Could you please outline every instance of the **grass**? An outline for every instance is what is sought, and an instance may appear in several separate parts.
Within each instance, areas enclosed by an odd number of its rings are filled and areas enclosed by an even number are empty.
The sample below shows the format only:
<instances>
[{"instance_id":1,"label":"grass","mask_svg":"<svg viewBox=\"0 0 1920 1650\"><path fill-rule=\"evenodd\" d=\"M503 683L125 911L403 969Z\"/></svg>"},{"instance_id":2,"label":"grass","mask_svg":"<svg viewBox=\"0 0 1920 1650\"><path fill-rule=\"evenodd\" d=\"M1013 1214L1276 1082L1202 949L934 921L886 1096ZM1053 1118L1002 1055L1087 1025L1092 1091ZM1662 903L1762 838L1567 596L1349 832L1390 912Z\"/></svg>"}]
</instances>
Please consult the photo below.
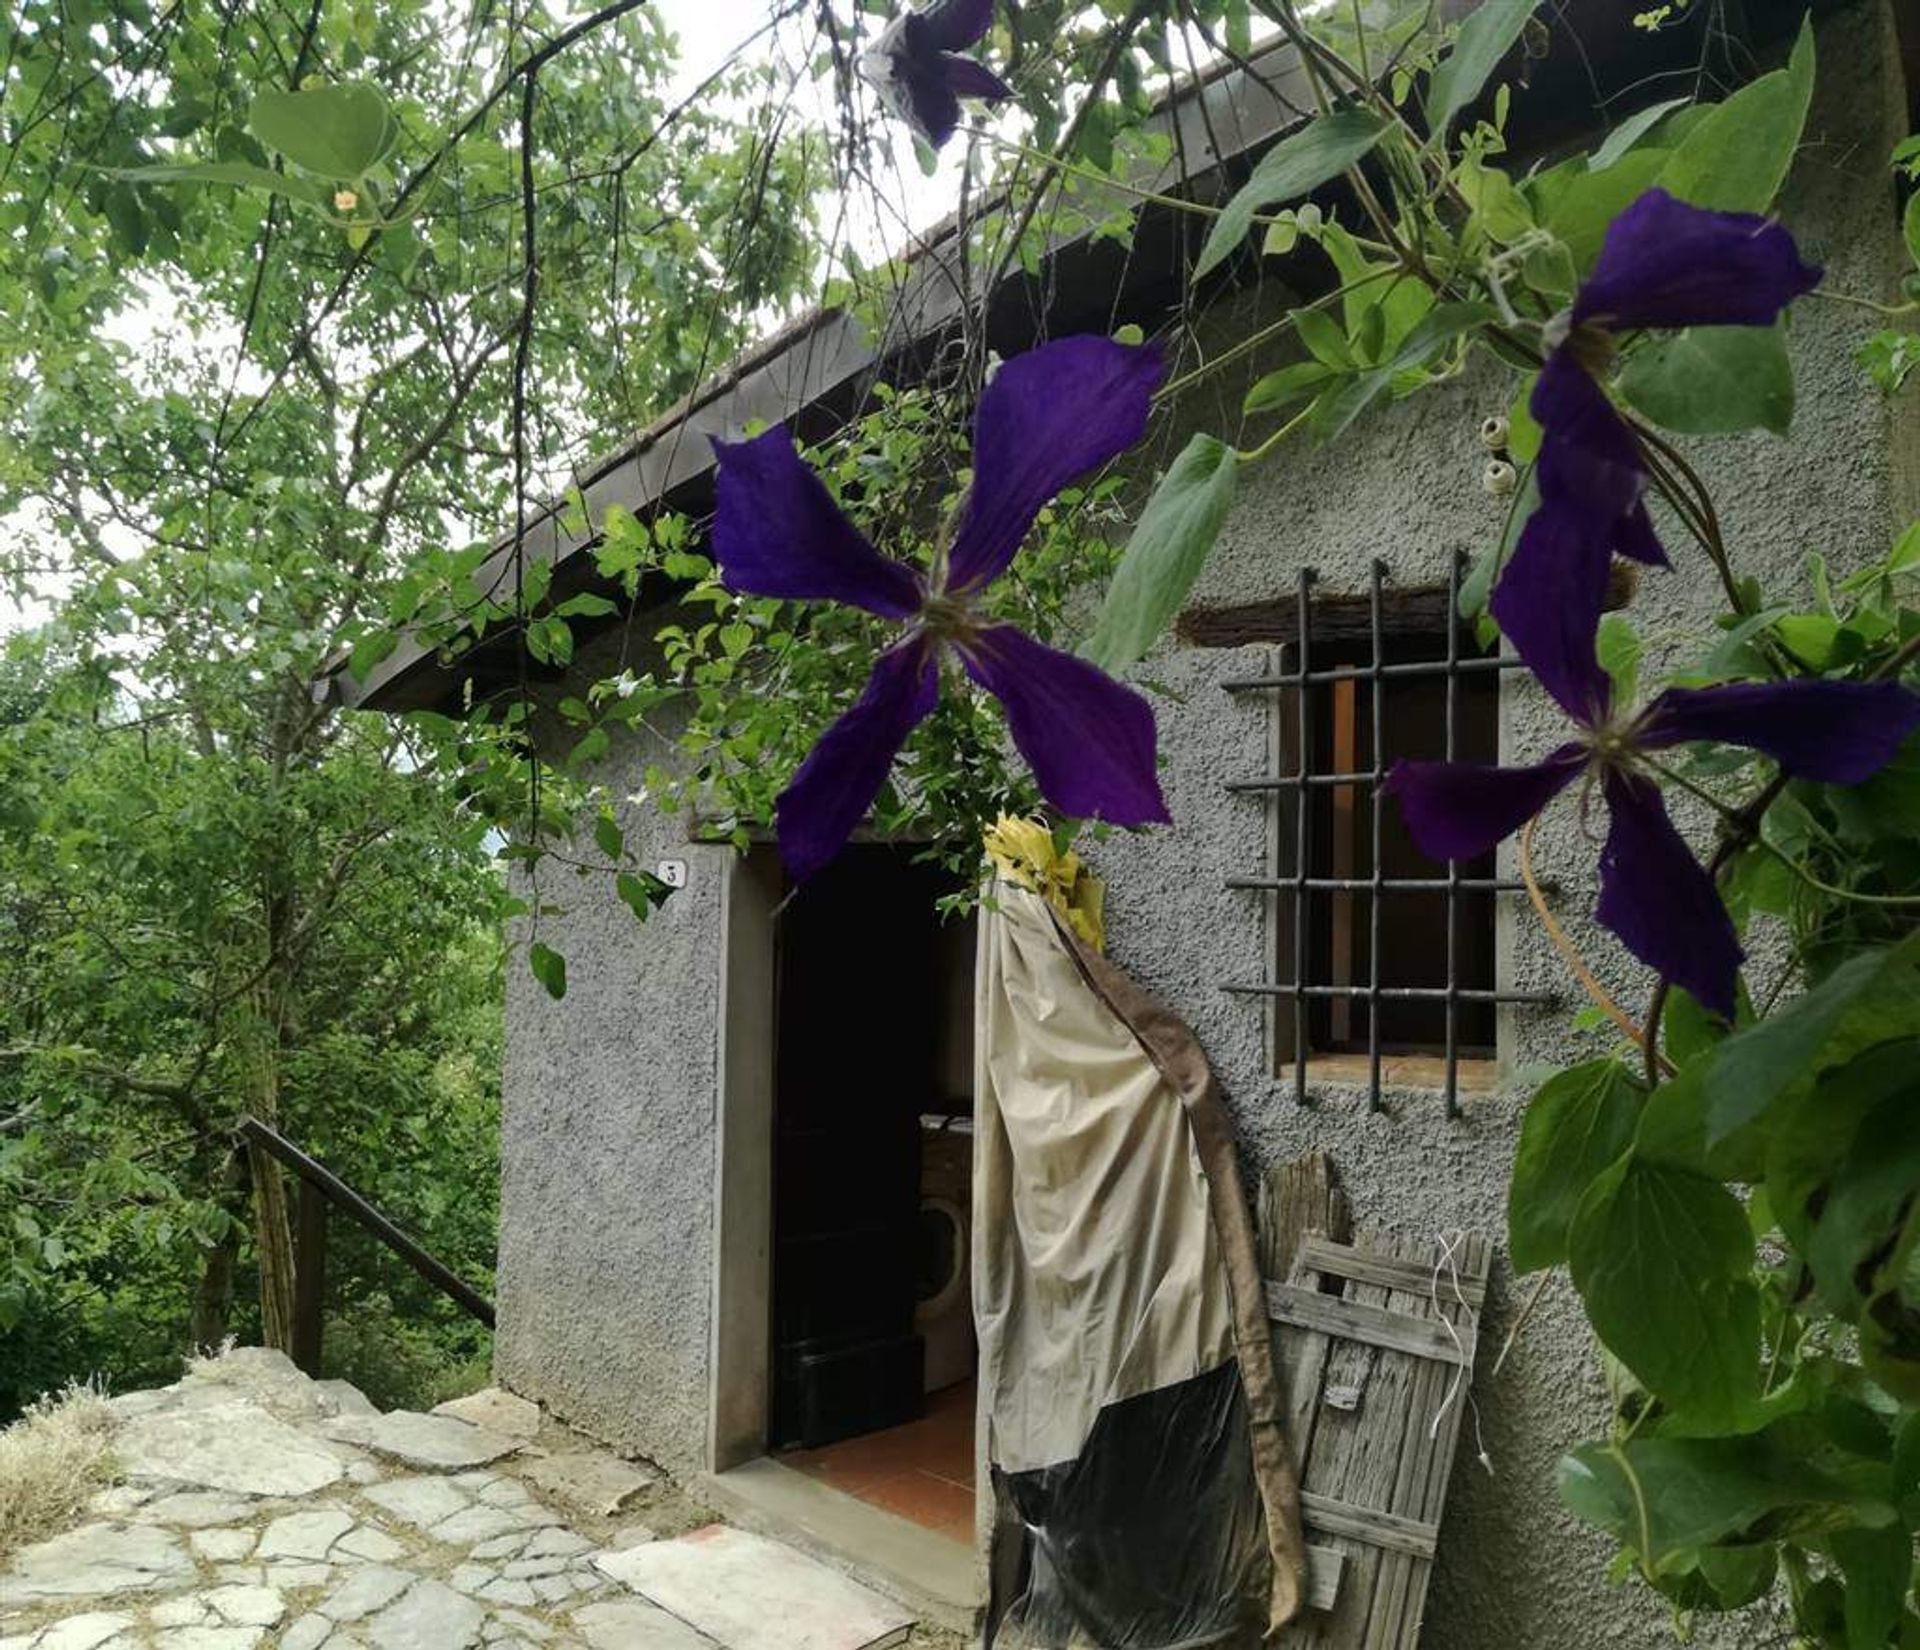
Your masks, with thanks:
<instances>
[{"instance_id":1,"label":"grass","mask_svg":"<svg viewBox=\"0 0 1920 1650\"><path fill-rule=\"evenodd\" d=\"M90 1385L75 1384L30 1406L21 1419L0 1433L0 1562L19 1548L63 1530L73 1523L94 1491L108 1482L112 1475L110 1445L116 1418L100 1393Z\"/></svg>"}]
</instances>

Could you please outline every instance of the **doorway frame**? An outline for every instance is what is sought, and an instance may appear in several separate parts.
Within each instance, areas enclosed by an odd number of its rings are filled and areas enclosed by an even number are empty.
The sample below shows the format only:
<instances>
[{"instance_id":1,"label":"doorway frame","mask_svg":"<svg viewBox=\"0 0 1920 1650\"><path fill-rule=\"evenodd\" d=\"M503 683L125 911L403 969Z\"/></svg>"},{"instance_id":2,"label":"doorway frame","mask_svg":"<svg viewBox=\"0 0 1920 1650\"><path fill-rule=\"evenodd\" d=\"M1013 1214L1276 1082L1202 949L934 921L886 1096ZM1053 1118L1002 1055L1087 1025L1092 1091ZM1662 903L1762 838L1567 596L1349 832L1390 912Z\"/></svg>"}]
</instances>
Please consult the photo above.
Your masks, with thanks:
<instances>
[{"instance_id":1,"label":"doorway frame","mask_svg":"<svg viewBox=\"0 0 1920 1650\"><path fill-rule=\"evenodd\" d=\"M771 1398L773 1162L777 1019L775 918L785 890L777 852L765 844L731 855L722 889L714 1174L715 1251L709 1344L708 1471L720 1474L767 1455Z\"/></svg>"},{"instance_id":2,"label":"doorway frame","mask_svg":"<svg viewBox=\"0 0 1920 1650\"><path fill-rule=\"evenodd\" d=\"M787 1541L880 1587L927 1618L966 1633L976 1632L988 1597L984 1534L989 1525L983 1431L976 1434L976 1534L971 1549L785 1466L768 1453L771 1411L774 1140L778 1027L776 923L786 890L777 851L768 843L730 855L721 890L714 1137L714 1224L707 1408L707 1496L735 1521Z\"/></svg>"}]
</instances>

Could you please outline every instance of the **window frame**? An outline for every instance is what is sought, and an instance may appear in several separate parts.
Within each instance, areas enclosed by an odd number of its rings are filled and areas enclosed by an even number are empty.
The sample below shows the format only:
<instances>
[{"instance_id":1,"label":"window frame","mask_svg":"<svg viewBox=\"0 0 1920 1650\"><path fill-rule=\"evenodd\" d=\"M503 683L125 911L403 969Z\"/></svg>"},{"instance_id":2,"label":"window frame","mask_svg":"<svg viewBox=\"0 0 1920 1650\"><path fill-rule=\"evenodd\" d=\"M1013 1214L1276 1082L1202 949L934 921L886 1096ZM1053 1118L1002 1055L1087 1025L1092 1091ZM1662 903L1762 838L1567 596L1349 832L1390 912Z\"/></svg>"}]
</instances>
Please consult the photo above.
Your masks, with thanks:
<instances>
[{"instance_id":1,"label":"window frame","mask_svg":"<svg viewBox=\"0 0 1920 1650\"><path fill-rule=\"evenodd\" d=\"M1524 891L1524 882L1502 877L1468 877L1451 861L1440 876L1388 877L1381 867L1381 809L1373 809L1371 865L1367 877L1316 874L1312 814L1303 796L1309 786L1378 787L1393 759L1385 706L1387 681L1438 679L1445 683L1444 755L1454 757L1460 726L1460 683L1467 675L1516 669L1521 661L1509 655L1480 653L1458 616L1462 565L1455 556L1445 585L1394 592L1402 611L1438 607L1445 645L1439 658L1395 661L1388 658L1387 564L1373 560L1365 598L1366 663L1319 668L1314 661L1328 641L1328 603L1314 600L1315 570L1303 567L1298 574L1292 637L1269 672L1222 684L1230 694L1267 694L1270 702L1264 776L1229 781L1229 793L1262 797L1267 819L1267 868L1262 875L1229 877L1228 888L1261 893L1266 902L1269 942L1262 981L1226 983L1229 993L1262 997L1267 1004L1269 1065L1275 1077L1284 1075L1283 1053L1289 1040L1296 1099L1305 1103L1312 1068L1344 1067L1337 1080L1352 1081L1359 1054L1329 1054L1313 1047L1311 1006L1323 998L1368 1004L1365 1077L1370 1109L1380 1110L1384 1074L1442 1089L1448 1116L1459 1117L1462 1080L1460 1009L1464 1003L1545 1004L1552 994L1501 989L1497 958L1490 987L1461 985L1459 926L1466 902ZM1380 978L1382 898L1397 891L1445 894L1444 984L1436 987L1385 986ZM1352 681L1355 714L1372 717L1372 763L1347 775L1315 770L1315 689ZM1367 981L1318 980L1311 938L1315 897L1330 896L1351 911L1357 897L1366 899L1369 933ZM1443 1004L1444 1042L1441 1055L1391 1055L1381 1049L1379 1004L1417 998ZM1395 638L1433 633L1432 626L1401 624ZM1291 833L1283 829L1283 800L1293 797ZM1485 1087L1484 1073L1469 1069L1464 1087ZM1293 716L1280 714L1291 696Z\"/></svg>"}]
</instances>

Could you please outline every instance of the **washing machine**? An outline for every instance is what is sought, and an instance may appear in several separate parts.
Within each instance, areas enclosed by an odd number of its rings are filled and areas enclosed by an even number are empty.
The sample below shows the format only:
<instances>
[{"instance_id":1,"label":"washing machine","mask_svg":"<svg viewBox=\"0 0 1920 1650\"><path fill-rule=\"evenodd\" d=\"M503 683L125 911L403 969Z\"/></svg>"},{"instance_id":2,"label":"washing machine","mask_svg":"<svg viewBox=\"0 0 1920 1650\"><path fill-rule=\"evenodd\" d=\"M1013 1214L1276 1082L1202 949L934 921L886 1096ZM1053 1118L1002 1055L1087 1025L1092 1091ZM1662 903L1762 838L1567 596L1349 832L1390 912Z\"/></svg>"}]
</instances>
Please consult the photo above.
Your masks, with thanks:
<instances>
[{"instance_id":1,"label":"washing machine","mask_svg":"<svg viewBox=\"0 0 1920 1650\"><path fill-rule=\"evenodd\" d=\"M921 1121L921 1172L917 1246L915 1327L925 1344L924 1391L931 1393L970 1379L976 1369L976 1355L971 1292L971 1250L973 1127L971 1117L923 1114Z\"/></svg>"}]
</instances>

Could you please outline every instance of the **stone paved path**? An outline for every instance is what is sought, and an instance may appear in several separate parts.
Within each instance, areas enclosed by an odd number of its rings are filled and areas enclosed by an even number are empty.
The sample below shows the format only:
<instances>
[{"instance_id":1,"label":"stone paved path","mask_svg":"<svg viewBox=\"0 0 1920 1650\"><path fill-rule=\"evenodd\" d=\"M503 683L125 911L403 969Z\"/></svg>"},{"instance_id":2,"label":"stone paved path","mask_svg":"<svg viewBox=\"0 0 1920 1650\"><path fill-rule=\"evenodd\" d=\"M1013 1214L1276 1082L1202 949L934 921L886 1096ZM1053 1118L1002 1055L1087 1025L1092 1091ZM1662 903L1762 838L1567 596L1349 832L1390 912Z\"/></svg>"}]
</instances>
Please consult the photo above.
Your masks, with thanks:
<instances>
[{"instance_id":1,"label":"stone paved path","mask_svg":"<svg viewBox=\"0 0 1920 1650\"><path fill-rule=\"evenodd\" d=\"M88 1523L17 1553L0 1574L0 1650L668 1650L744 1650L698 1629L624 1583L640 1575L630 1558L655 1532L621 1513L656 1482L652 1474L571 1440L556 1448L534 1443L540 1411L508 1394L478 1394L431 1415L381 1414L345 1382L311 1382L279 1354L246 1348L200 1365L173 1387L112 1399L120 1423L112 1449L121 1480L95 1497ZM910 1627L899 1607L822 1570L817 1643L838 1650L902 1643ZM684 1526L702 1518L668 1487L641 1511ZM812 1562L769 1542L768 1551L805 1581Z\"/></svg>"}]
</instances>

